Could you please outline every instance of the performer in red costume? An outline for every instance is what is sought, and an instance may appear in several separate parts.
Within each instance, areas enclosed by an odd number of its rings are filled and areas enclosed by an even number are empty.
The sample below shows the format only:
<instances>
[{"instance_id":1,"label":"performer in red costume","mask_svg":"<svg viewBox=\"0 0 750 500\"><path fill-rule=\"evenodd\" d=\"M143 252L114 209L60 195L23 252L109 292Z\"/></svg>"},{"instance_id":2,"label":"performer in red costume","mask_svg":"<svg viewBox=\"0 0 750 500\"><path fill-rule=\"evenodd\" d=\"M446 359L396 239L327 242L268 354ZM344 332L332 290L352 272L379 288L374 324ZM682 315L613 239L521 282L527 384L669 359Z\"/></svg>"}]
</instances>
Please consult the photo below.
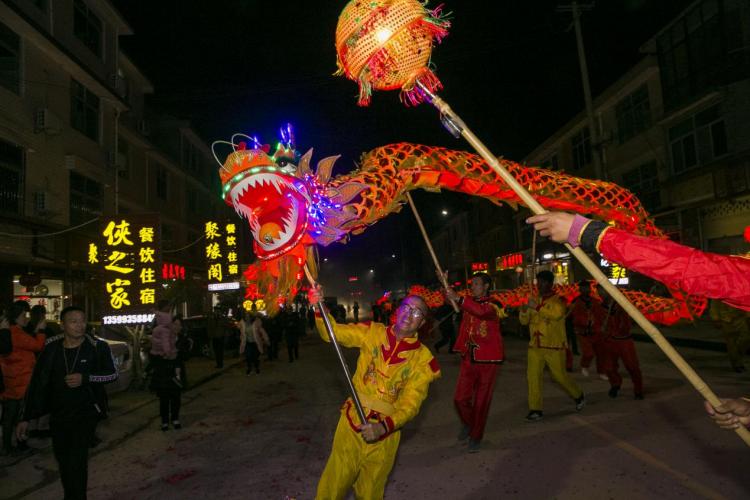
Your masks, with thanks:
<instances>
[{"instance_id":1,"label":"performer in red costume","mask_svg":"<svg viewBox=\"0 0 750 500\"><path fill-rule=\"evenodd\" d=\"M606 312L600 300L592 297L589 282L583 281L578 284L580 294L573 302L570 308L570 315L582 354L580 361L581 373L585 376L589 376L589 370L592 360L596 359L596 368L598 375L606 377L605 360L602 332L602 325Z\"/></svg>"},{"instance_id":2,"label":"performer in red costume","mask_svg":"<svg viewBox=\"0 0 750 500\"><path fill-rule=\"evenodd\" d=\"M643 400L643 389L642 376L634 341L631 333L632 323L631 319L627 312L612 299L602 287L598 287L598 293L603 298L606 314L602 322L603 345L605 356L604 364L611 387L608 394L611 398L616 398L622 385L622 377L619 373L619 361L622 361L632 380L634 391L634 399Z\"/></svg>"},{"instance_id":3,"label":"performer in red costume","mask_svg":"<svg viewBox=\"0 0 750 500\"><path fill-rule=\"evenodd\" d=\"M504 310L490 301L489 294L491 279L487 274L477 274L471 280L471 297L460 297L451 287L445 290L446 297L459 304L463 315L459 330L459 336L453 349L461 354L462 361L454 397L454 402L463 426L458 437L461 442L469 438L468 451L473 454L479 450L492 399L496 377L499 366L504 360L504 348L500 328L500 319L505 316Z\"/></svg>"},{"instance_id":4,"label":"performer in red costume","mask_svg":"<svg viewBox=\"0 0 750 500\"><path fill-rule=\"evenodd\" d=\"M539 233L559 243L567 242L574 246L580 246L587 251L595 250L608 260L619 264L692 295L698 295L721 300L731 306L750 311L750 259L739 256L728 256L705 252L666 240L637 236L622 230L615 229L600 221L590 220L580 216L561 212L550 212L528 218L526 222L532 224Z\"/></svg>"}]
</instances>

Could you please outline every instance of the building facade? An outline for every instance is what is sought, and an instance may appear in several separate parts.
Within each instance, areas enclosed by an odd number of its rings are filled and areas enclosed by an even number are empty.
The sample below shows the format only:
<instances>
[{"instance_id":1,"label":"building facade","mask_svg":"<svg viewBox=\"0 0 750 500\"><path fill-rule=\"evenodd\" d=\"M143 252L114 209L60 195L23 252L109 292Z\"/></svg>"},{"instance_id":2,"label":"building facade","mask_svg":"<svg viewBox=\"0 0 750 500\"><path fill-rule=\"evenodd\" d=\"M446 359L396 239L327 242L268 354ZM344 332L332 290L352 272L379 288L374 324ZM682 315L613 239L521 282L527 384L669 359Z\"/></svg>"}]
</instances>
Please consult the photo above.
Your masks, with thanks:
<instances>
[{"instance_id":1,"label":"building facade","mask_svg":"<svg viewBox=\"0 0 750 500\"><path fill-rule=\"evenodd\" d=\"M119 37L133 34L131 28L111 4L104 0L0 0L0 234L0 300L5 303L18 296L29 297L32 303L44 303L52 315L68 304L85 305L95 319L102 299L96 269L87 261L87 242L99 231L98 218L104 214L162 213L162 260L187 267L190 278L202 279L206 267L200 245L187 246L201 238L203 219L232 216L219 198L217 167L207 146L185 122L148 114L144 99L154 91L152 84L119 49Z\"/></svg>"}]
</instances>

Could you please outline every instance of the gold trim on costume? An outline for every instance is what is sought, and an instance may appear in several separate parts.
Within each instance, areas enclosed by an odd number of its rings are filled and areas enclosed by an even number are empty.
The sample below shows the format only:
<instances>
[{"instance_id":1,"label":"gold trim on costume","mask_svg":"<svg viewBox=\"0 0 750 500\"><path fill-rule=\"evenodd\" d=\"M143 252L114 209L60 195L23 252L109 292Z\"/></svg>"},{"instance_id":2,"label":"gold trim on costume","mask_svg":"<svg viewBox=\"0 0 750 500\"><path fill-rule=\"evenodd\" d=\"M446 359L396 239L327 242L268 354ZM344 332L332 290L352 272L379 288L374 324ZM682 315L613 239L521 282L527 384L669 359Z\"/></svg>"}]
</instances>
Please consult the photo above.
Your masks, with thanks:
<instances>
[{"instance_id":1,"label":"gold trim on costume","mask_svg":"<svg viewBox=\"0 0 750 500\"><path fill-rule=\"evenodd\" d=\"M608 226L601 232L597 239L595 246L597 253L601 253L600 252L599 248L603 237L607 231L612 227Z\"/></svg>"}]
</instances>

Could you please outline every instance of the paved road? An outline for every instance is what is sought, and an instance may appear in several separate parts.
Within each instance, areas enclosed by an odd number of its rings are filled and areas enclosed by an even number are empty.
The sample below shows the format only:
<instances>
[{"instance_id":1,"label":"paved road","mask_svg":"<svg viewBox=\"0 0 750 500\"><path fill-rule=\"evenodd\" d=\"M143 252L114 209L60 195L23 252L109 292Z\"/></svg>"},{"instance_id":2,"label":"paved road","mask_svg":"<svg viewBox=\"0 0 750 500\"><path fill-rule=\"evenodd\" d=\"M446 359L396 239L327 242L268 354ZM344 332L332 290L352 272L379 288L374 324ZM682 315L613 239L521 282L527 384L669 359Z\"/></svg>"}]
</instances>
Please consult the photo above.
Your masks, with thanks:
<instances>
[{"instance_id":1,"label":"paved road","mask_svg":"<svg viewBox=\"0 0 750 500\"><path fill-rule=\"evenodd\" d=\"M588 396L589 404L579 415L573 411L573 405L548 379L545 383L545 420L526 424L525 347L521 339L507 339L509 358L499 377L482 452L473 455L454 440L459 426L452 408L452 394L459 362L447 354L439 356L444 376L434 384L419 417L404 430L400 453L386 492L387 499L594 498L750 498L750 452L734 434L717 429L703 414L699 398L653 345L639 344L646 385L646 401L634 401L628 379L618 400L607 398L608 383L576 374ZM182 431L159 432L154 403L106 423L101 430L105 438L126 424L134 430L97 451L91 462L90 498L113 499L232 498L255 499L312 498L330 446L344 389L331 347L309 338L302 343L302 360L291 364L284 361L263 364L261 376L246 377L239 366L186 394ZM750 375L736 375L728 370L724 353L682 349L683 354L720 394L740 395L750 393ZM39 485L22 498L61 498L61 490L54 478L54 464L48 452L11 468L0 482L11 481L14 474L38 474Z\"/></svg>"}]
</instances>

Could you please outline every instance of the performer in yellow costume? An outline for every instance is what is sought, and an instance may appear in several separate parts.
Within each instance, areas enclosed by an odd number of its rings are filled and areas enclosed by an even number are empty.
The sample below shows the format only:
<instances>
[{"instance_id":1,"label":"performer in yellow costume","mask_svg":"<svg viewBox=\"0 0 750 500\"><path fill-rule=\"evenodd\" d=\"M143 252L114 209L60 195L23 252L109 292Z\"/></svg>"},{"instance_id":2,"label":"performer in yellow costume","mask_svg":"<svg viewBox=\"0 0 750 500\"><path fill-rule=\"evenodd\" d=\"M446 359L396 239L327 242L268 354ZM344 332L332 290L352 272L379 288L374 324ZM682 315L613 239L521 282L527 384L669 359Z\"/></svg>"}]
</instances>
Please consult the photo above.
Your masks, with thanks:
<instances>
[{"instance_id":1,"label":"performer in yellow costume","mask_svg":"<svg viewBox=\"0 0 750 500\"><path fill-rule=\"evenodd\" d=\"M417 340L417 331L425 324L429 309L419 296L409 296L403 300L397 311L395 325L387 327L381 323L338 324L330 319L340 345L361 349L353 382L369 422L362 426L351 398L344 403L334 437L332 450L317 489L316 499L343 499L351 487L357 499L382 499L386 483L394 462L400 439L400 428L416 416L427 394L429 384L440 376L439 366L431 352ZM322 290L318 288L310 292L310 302L315 305L322 297ZM316 318L317 328L325 341L330 341L321 318Z\"/></svg>"},{"instance_id":2,"label":"performer in yellow costume","mask_svg":"<svg viewBox=\"0 0 750 500\"><path fill-rule=\"evenodd\" d=\"M521 323L530 325L530 341L528 351L527 375L529 412L526 418L529 422L543 419L542 402L542 384L545 366L549 368L552 378L575 402L576 411L580 411L585 406L585 398L581 389L567 374L565 368L565 350L567 346L565 323L566 307L561 298L555 295L552 291L554 276L550 271L541 271L537 276L538 289L542 300L538 303L532 299L520 312L519 319Z\"/></svg>"}]
</instances>

